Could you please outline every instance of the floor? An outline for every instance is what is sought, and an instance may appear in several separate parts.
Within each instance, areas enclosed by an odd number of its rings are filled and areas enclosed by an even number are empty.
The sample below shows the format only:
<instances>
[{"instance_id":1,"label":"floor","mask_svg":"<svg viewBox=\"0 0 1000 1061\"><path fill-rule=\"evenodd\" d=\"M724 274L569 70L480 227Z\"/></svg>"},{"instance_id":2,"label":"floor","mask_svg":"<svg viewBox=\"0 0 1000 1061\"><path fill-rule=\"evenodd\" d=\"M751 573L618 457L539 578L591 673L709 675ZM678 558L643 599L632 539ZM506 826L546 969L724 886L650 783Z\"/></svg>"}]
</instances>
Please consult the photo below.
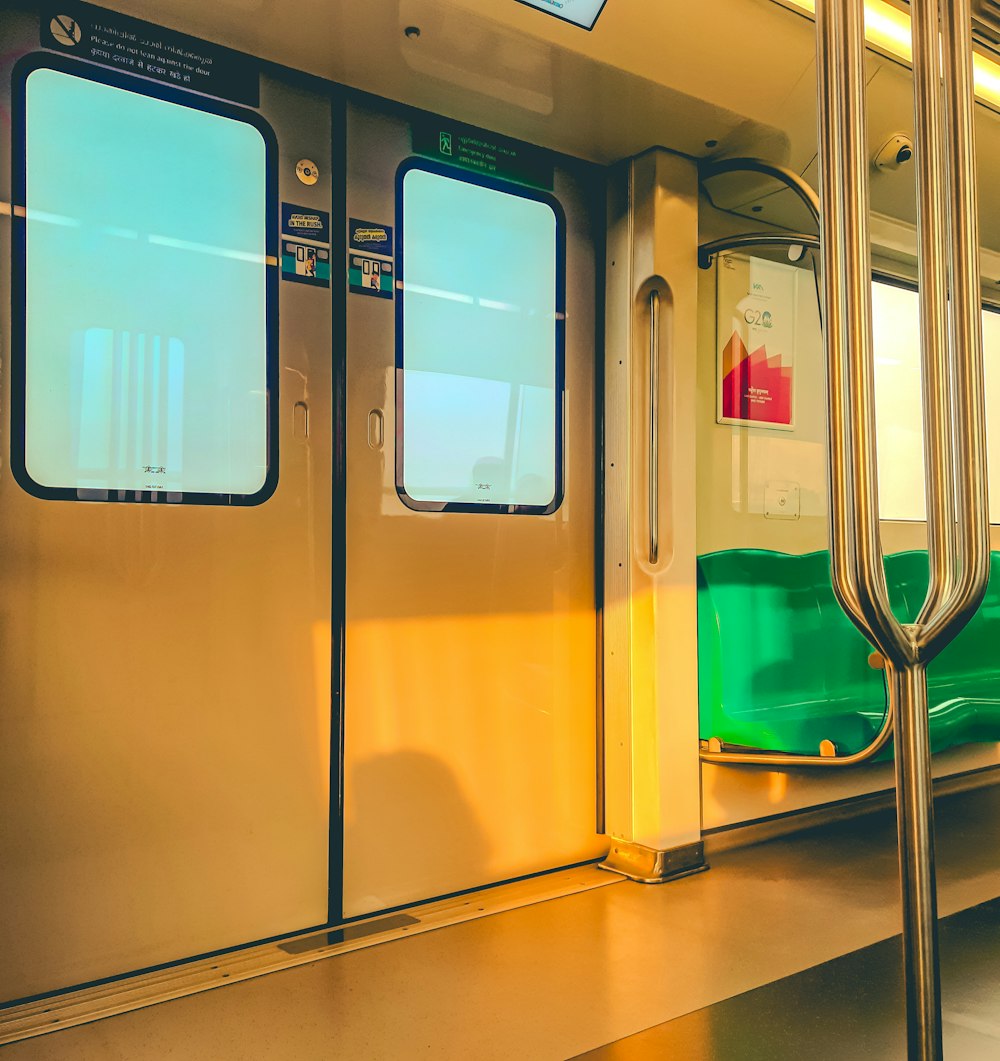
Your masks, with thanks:
<instances>
[{"instance_id":1,"label":"floor","mask_svg":"<svg viewBox=\"0 0 1000 1061\"><path fill-rule=\"evenodd\" d=\"M597 1058L667 1057L747 1059L792 1057L779 1052L784 1003L821 990L843 1021L856 1016L851 989L866 975L868 1008L893 1050L902 1010L889 977L895 941L862 955L851 954L893 937L899 925L894 814L883 812L713 856L711 871L661 886L617 883L327 959L8 1046L2 1061L127 1061L349 1058L563 1059L607 1047ZM1000 897L1000 790L999 786L941 798L937 806L939 909L943 918ZM975 913L946 925L945 986L978 939L975 962L989 966L980 936L1000 941ZM831 1033L822 1008L809 1018L809 1031L820 1033L826 1052L808 1048L810 1059L899 1056L856 1052ZM974 1002L973 1032L1000 1020L999 990ZM691 1031L679 1053L658 1043L655 1037ZM813 971L782 996L780 980ZM739 1029L749 1013L756 1013L751 1036ZM728 1013L701 1012L733 999ZM692 1015L686 1030L674 1019ZM852 959L814 970L847 954ZM774 984L770 997L754 990Z\"/></svg>"},{"instance_id":2,"label":"floor","mask_svg":"<svg viewBox=\"0 0 1000 1061\"><path fill-rule=\"evenodd\" d=\"M810 1061L838 1061L855 1058L870 1061L896 1061L906 1055L905 1028L899 1020L886 1020L886 1013L898 1014L904 1004L900 963L901 942L899 936L875 944L581 1055L589 1061L647 1061L666 1058L716 1058L728 1061L799 1061L807 1051ZM987 1061L1000 1055L1000 899L949 916L941 921L942 1028L947 1061Z\"/></svg>"}]
</instances>

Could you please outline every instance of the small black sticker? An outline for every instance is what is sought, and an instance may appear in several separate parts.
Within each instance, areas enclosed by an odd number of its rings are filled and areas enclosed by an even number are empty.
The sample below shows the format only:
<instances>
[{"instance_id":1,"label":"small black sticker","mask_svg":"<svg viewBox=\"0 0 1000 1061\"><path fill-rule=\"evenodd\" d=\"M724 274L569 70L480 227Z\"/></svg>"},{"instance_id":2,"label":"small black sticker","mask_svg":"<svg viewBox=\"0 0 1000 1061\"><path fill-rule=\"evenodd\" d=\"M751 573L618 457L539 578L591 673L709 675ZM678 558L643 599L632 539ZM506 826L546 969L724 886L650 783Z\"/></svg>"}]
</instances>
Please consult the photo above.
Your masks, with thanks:
<instances>
[{"instance_id":1,"label":"small black sticker","mask_svg":"<svg viewBox=\"0 0 1000 1061\"><path fill-rule=\"evenodd\" d=\"M353 293L388 299L392 299L394 292L394 276L392 263L370 255L348 251L348 262L349 290Z\"/></svg>"},{"instance_id":2,"label":"small black sticker","mask_svg":"<svg viewBox=\"0 0 1000 1061\"><path fill-rule=\"evenodd\" d=\"M350 240L349 245L350 249L371 254L383 255L389 257L393 256L393 230L391 226L379 224L357 219L351 217L349 225Z\"/></svg>"},{"instance_id":3,"label":"small black sticker","mask_svg":"<svg viewBox=\"0 0 1000 1061\"><path fill-rule=\"evenodd\" d=\"M255 60L232 50L134 18L87 4L71 1L42 9L40 17L40 39L42 46L177 87L193 90L254 107L259 106L259 76Z\"/></svg>"},{"instance_id":4,"label":"small black sticker","mask_svg":"<svg viewBox=\"0 0 1000 1061\"><path fill-rule=\"evenodd\" d=\"M330 232L329 213L288 203L281 203L281 214L282 234L301 239L306 239L325 244L330 243Z\"/></svg>"}]
</instances>

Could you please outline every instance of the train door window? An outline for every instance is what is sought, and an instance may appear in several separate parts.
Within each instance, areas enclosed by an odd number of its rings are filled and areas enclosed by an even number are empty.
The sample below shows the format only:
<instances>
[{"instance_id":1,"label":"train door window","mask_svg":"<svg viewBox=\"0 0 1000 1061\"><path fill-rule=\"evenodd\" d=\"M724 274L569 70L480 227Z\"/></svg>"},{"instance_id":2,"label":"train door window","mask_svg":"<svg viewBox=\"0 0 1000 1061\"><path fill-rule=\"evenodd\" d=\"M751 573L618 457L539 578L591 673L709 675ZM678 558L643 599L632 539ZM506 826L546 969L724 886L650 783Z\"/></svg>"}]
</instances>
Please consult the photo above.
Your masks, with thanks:
<instances>
[{"instance_id":1,"label":"train door window","mask_svg":"<svg viewBox=\"0 0 1000 1061\"><path fill-rule=\"evenodd\" d=\"M879 492L880 513L884 520L924 521L926 517L924 482L919 299L915 289L877 281L872 284ZM987 309L983 314L983 334L988 476L991 523L1000 523L1000 315Z\"/></svg>"},{"instance_id":2,"label":"train door window","mask_svg":"<svg viewBox=\"0 0 1000 1061\"><path fill-rule=\"evenodd\" d=\"M396 488L405 505L419 510L545 514L556 510L562 499L562 412L564 365L564 226L558 202L544 193L484 177L460 174L429 162L410 160L401 166L397 181L399 275L403 287L397 302L397 421Z\"/></svg>"},{"instance_id":3,"label":"train door window","mask_svg":"<svg viewBox=\"0 0 1000 1061\"><path fill-rule=\"evenodd\" d=\"M266 259L274 253L274 138L267 124L249 111L143 84L128 76L92 71L50 57L31 61L18 85L19 159L14 172L27 210L16 252L21 258L16 289L12 461L18 482L32 494L57 499L258 504L272 493L277 477L275 376L276 278Z\"/></svg>"}]
</instances>

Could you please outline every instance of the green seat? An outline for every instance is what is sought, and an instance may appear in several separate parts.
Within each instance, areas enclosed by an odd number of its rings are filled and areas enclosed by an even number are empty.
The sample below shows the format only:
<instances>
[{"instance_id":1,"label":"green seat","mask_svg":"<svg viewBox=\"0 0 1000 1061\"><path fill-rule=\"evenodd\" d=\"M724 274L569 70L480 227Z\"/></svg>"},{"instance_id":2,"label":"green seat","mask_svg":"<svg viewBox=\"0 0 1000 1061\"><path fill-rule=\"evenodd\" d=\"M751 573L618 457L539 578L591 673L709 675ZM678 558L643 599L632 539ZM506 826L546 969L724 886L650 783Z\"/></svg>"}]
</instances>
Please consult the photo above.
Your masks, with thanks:
<instances>
[{"instance_id":1,"label":"green seat","mask_svg":"<svg viewBox=\"0 0 1000 1061\"><path fill-rule=\"evenodd\" d=\"M828 552L794 555L758 550L730 550L702 556L698 562L699 690L701 738L718 737L728 744L805 754L817 754L821 740L832 740L842 756L860 750L874 739L886 715L886 692L882 673L868 666L869 644L841 611L832 591ZM992 554L990 584L983 605L965 629L928 669L932 747L937 750L969 741L1000 741L1000 555ZM918 551L887 556L886 575L893 612L904 622L914 618L924 600L928 578L926 553Z\"/></svg>"}]
</instances>

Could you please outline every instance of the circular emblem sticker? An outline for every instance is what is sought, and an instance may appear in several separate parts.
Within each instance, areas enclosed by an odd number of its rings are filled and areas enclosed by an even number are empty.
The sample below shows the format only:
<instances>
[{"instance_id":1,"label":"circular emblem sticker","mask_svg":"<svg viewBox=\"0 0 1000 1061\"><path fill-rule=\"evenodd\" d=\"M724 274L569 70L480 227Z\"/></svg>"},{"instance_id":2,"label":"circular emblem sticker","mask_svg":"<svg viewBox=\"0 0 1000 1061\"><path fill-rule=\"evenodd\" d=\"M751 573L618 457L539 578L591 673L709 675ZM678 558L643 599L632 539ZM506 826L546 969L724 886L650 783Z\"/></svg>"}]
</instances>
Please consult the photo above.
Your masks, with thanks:
<instances>
[{"instance_id":1,"label":"circular emblem sticker","mask_svg":"<svg viewBox=\"0 0 1000 1061\"><path fill-rule=\"evenodd\" d=\"M81 41L82 31L78 21L67 15L57 15L50 21L50 31L53 38L57 43L66 47L74 47Z\"/></svg>"},{"instance_id":2,"label":"circular emblem sticker","mask_svg":"<svg viewBox=\"0 0 1000 1061\"><path fill-rule=\"evenodd\" d=\"M296 166L296 175L301 182L306 185L313 185L319 180L319 170L315 163L308 159L301 159Z\"/></svg>"}]
</instances>

